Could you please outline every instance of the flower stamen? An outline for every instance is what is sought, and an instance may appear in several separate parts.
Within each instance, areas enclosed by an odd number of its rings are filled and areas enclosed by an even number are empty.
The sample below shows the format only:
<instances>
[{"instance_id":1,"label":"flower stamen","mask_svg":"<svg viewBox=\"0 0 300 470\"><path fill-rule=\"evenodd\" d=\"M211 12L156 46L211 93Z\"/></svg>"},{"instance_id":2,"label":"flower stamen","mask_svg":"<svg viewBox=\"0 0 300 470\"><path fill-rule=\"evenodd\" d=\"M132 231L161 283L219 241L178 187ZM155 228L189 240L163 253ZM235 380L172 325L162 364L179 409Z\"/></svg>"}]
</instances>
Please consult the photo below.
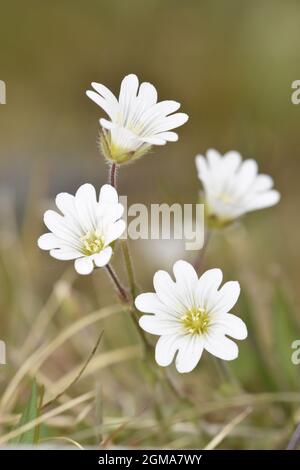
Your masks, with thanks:
<instances>
[{"instance_id":1,"label":"flower stamen","mask_svg":"<svg viewBox=\"0 0 300 470\"><path fill-rule=\"evenodd\" d=\"M104 237L97 232L97 230L95 231L90 231L80 238L80 240L82 243L82 253L88 256L101 252L104 247L105 243Z\"/></svg>"},{"instance_id":2,"label":"flower stamen","mask_svg":"<svg viewBox=\"0 0 300 470\"><path fill-rule=\"evenodd\" d=\"M187 311L181 318L182 323L185 330L189 333L193 335L199 335L207 332L209 325L209 316L206 310L201 308L194 307Z\"/></svg>"}]
</instances>

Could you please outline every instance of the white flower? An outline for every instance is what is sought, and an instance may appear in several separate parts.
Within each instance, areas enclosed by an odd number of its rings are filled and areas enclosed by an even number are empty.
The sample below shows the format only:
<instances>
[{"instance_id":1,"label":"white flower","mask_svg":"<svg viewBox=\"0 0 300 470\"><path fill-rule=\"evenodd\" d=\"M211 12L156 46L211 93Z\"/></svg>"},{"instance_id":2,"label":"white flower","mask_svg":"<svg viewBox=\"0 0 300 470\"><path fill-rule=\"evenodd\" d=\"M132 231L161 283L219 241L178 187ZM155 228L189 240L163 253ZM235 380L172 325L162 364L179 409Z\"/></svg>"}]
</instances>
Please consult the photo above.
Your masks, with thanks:
<instances>
[{"instance_id":1,"label":"white flower","mask_svg":"<svg viewBox=\"0 0 300 470\"><path fill-rule=\"evenodd\" d=\"M118 195L116 189L107 184L101 187L98 203L95 188L90 184L85 184L79 187L75 196L67 193L59 193L56 198L56 205L62 215L52 210L45 211L44 218L45 225L52 232L42 235L38 240L38 246L44 250L49 250L52 257L62 260L75 260L75 269L80 274L90 274L95 267L103 267L109 262L112 255L111 243L121 236L125 229L125 222L120 219L124 209L122 204L118 203Z\"/></svg>"},{"instance_id":2,"label":"white flower","mask_svg":"<svg viewBox=\"0 0 300 470\"><path fill-rule=\"evenodd\" d=\"M138 76L131 74L126 76L122 81L118 100L110 90L103 85L95 82L91 84L95 91L89 90L85 93L106 112L110 120L100 118L100 123L104 131L101 141L102 148L107 158L120 163L137 158L149 150L151 145L164 145L168 141L178 141L178 134L169 130L179 127L189 119L185 113L175 113L180 107L180 103L168 100L157 103L157 91L152 84L144 82L139 85Z\"/></svg>"},{"instance_id":3,"label":"white flower","mask_svg":"<svg viewBox=\"0 0 300 470\"><path fill-rule=\"evenodd\" d=\"M178 371L182 373L189 372L195 368L200 359L204 349L215 356L224 360L232 360L238 357L238 347L227 335L240 340L247 338L247 328L242 320L229 312L239 297L240 287L238 282L227 282L219 289L222 279L222 271L218 269L212 269L205 272L199 279L192 265L181 260L174 263L173 270L176 281L175 283L166 271L157 271L154 277L154 288L157 293L145 293L138 296L135 301L137 309L145 313L150 313L154 315L144 315L139 319L140 326L149 333L160 336L156 346L155 355L157 363L162 366L170 365L177 351L175 363Z\"/></svg>"},{"instance_id":4,"label":"white flower","mask_svg":"<svg viewBox=\"0 0 300 470\"><path fill-rule=\"evenodd\" d=\"M235 151L228 152L223 156L215 150L207 150L206 158L201 155L196 156L196 165L198 172L198 176L203 185L205 207L208 218L220 225L225 225L230 222L248 212L272 206L279 202L280 196L279 192L273 189L273 181L270 176L262 174L258 174L258 167L256 161L251 159L243 161L240 154Z\"/></svg>"}]
</instances>

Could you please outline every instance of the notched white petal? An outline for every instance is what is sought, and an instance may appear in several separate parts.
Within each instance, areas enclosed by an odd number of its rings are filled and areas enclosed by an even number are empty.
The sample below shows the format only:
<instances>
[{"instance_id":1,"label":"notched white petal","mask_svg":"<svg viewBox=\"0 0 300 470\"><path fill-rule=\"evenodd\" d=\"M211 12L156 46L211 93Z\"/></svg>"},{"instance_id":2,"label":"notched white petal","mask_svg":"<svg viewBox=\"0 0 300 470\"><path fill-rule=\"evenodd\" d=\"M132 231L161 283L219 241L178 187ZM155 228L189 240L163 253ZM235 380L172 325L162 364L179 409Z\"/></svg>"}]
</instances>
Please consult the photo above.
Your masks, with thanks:
<instances>
[{"instance_id":1,"label":"notched white petal","mask_svg":"<svg viewBox=\"0 0 300 470\"><path fill-rule=\"evenodd\" d=\"M155 359L159 366L165 367L171 364L174 358L174 356L179 346L180 338L176 336L172 335L165 336L161 336L157 342L155 350Z\"/></svg>"},{"instance_id":2,"label":"notched white petal","mask_svg":"<svg viewBox=\"0 0 300 470\"><path fill-rule=\"evenodd\" d=\"M105 204L118 204L118 194L116 190L113 186L109 184L106 184L101 187L99 198L99 202Z\"/></svg>"},{"instance_id":3,"label":"notched white petal","mask_svg":"<svg viewBox=\"0 0 300 470\"><path fill-rule=\"evenodd\" d=\"M99 253L95 255L93 259L96 266L98 267L102 267L108 264L111 258L113 252L111 247L110 246L106 248Z\"/></svg>"},{"instance_id":4,"label":"notched white petal","mask_svg":"<svg viewBox=\"0 0 300 470\"><path fill-rule=\"evenodd\" d=\"M50 250L58 247L59 241L57 237L55 237L53 233L47 233L40 236L37 243L38 243L39 248L43 250Z\"/></svg>"},{"instance_id":5,"label":"notched white petal","mask_svg":"<svg viewBox=\"0 0 300 470\"><path fill-rule=\"evenodd\" d=\"M235 342L234 342L225 336L211 334L211 335L208 334L204 341L204 347L208 352L217 357L224 360L235 360L238 356L238 347Z\"/></svg>"},{"instance_id":6,"label":"notched white petal","mask_svg":"<svg viewBox=\"0 0 300 470\"><path fill-rule=\"evenodd\" d=\"M91 257L81 257L83 258L76 259L74 265L77 272L82 275L86 275L90 274L93 270L94 267L93 262Z\"/></svg>"},{"instance_id":7,"label":"notched white petal","mask_svg":"<svg viewBox=\"0 0 300 470\"><path fill-rule=\"evenodd\" d=\"M195 336L185 336L180 343L178 354L177 354L175 363L177 368L178 372L183 373L188 373L192 371L197 365L201 358L204 346L202 338Z\"/></svg>"}]
</instances>

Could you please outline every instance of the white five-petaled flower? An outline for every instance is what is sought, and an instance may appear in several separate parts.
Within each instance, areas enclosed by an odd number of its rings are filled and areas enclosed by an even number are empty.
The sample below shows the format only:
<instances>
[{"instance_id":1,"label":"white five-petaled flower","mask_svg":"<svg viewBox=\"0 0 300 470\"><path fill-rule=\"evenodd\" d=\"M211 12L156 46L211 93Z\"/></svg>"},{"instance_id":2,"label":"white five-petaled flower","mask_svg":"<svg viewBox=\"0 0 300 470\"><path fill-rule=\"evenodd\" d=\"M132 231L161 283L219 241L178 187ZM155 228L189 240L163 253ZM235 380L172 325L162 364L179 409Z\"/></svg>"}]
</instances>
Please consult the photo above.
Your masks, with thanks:
<instances>
[{"instance_id":1,"label":"white five-petaled flower","mask_svg":"<svg viewBox=\"0 0 300 470\"><path fill-rule=\"evenodd\" d=\"M118 201L117 190L108 184L102 186L98 201L95 189L90 183L80 186L75 195L64 193L58 194L55 202L62 215L52 210L45 211L44 218L45 225L52 232L42 235L38 240L38 246L44 250L49 250L52 257L62 260L75 260L75 269L80 274L90 274L95 267L102 267L109 263L112 253L111 243L121 236L125 229L125 222L121 218L124 208Z\"/></svg>"},{"instance_id":2,"label":"white five-petaled flower","mask_svg":"<svg viewBox=\"0 0 300 470\"><path fill-rule=\"evenodd\" d=\"M273 181L270 176L263 174L258 174L258 168L257 163L254 159L249 159L242 161L241 155L235 151L229 151L223 156L215 150L207 150L206 158L201 155L196 156L196 165L198 172L198 176L202 183L204 192L204 202L207 215L212 224L223 226L246 213L252 211L272 206L276 204L280 198L279 192L273 189Z\"/></svg>"},{"instance_id":3,"label":"white five-petaled flower","mask_svg":"<svg viewBox=\"0 0 300 470\"><path fill-rule=\"evenodd\" d=\"M224 360L232 360L238 357L238 346L226 336L241 340L247 338L247 328L242 320L229 312L235 304L239 296L240 290L239 282L233 281L227 282L219 289L222 279L222 271L218 269L212 269L205 272L199 279L193 265L181 260L175 263L173 267L175 283L166 271L158 271L154 276L154 285L155 293L145 293L136 297L135 304L138 310L151 315L143 315L139 321L141 327L149 333L161 336L156 344L155 355L157 363L162 366L170 365L177 351L175 362L177 370L182 373L193 371L200 359L204 349L215 356Z\"/></svg>"},{"instance_id":4,"label":"white five-petaled flower","mask_svg":"<svg viewBox=\"0 0 300 470\"><path fill-rule=\"evenodd\" d=\"M122 81L118 98L105 86L95 82L91 84L95 91L89 90L85 93L108 114L109 120L101 118L100 123L103 129L103 134L101 138L101 144L103 152L108 159L121 163L137 158L147 152L151 145L164 145L168 141L178 141L178 135L170 130L180 126L188 120L188 116L184 113L174 113L181 107L179 102L168 100L157 103L157 90L152 84L144 82L139 85L138 76L131 74L126 76Z\"/></svg>"}]
</instances>

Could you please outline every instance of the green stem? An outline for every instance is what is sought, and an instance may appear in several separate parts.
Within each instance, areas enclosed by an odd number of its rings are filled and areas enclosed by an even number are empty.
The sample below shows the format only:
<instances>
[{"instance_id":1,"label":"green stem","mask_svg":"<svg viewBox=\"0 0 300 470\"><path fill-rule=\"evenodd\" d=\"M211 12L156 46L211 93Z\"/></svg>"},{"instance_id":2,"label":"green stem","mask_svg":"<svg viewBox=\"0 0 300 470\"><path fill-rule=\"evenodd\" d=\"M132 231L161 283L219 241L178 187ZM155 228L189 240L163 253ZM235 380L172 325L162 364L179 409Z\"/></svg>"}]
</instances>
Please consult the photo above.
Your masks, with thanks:
<instances>
[{"instance_id":1,"label":"green stem","mask_svg":"<svg viewBox=\"0 0 300 470\"><path fill-rule=\"evenodd\" d=\"M198 254L194 263L194 268L199 275L200 271L203 271L203 265L205 256L209 242L212 236L212 232L211 230L207 230L204 237L204 242L203 246L201 250L199 250Z\"/></svg>"},{"instance_id":2,"label":"green stem","mask_svg":"<svg viewBox=\"0 0 300 470\"><path fill-rule=\"evenodd\" d=\"M127 273L130 290L132 299L133 302L137 294L137 289L132 261L129 249L129 245L127 240L123 240L121 241L122 247L123 257Z\"/></svg>"}]
</instances>

